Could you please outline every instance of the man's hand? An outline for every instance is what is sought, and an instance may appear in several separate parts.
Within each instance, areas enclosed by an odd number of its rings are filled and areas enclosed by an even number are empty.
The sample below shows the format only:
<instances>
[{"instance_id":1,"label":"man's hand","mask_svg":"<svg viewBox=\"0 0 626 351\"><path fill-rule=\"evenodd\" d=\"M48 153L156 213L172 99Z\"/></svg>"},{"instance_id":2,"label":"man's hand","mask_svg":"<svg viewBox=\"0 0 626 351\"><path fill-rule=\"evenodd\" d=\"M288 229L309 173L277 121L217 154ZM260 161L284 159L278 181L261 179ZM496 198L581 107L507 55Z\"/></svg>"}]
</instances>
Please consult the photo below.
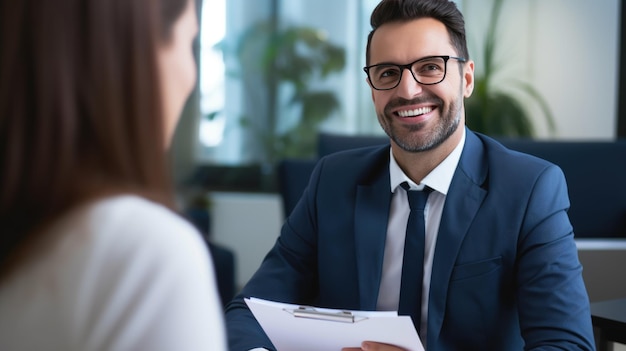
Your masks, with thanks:
<instances>
[{"instance_id":1,"label":"man's hand","mask_svg":"<svg viewBox=\"0 0 626 351\"><path fill-rule=\"evenodd\" d=\"M368 341L362 343L361 348L343 348L342 351L406 351L405 349L392 345Z\"/></svg>"}]
</instances>

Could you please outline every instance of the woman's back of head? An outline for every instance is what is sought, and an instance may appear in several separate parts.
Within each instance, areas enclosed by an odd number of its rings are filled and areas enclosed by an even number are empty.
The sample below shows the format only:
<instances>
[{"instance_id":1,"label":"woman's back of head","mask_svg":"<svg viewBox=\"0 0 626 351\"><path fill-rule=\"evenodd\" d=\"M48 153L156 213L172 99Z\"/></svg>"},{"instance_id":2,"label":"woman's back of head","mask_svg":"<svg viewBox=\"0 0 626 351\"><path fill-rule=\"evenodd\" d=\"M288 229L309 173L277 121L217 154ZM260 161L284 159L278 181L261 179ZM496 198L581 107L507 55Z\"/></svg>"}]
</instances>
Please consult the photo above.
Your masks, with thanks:
<instances>
[{"instance_id":1,"label":"woman's back of head","mask_svg":"<svg viewBox=\"0 0 626 351\"><path fill-rule=\"evenodd\" d=\"M7 257L37 229L77 205L104 194L125 191L137 192L166 204L170 202L168 171L165 152L163 119L156 54L157 48L168 40L170 28L187 4L187 0L0 0L0 120L0 224L3 228L0 237L0 269Z\"/></svg>"}]
</instances>

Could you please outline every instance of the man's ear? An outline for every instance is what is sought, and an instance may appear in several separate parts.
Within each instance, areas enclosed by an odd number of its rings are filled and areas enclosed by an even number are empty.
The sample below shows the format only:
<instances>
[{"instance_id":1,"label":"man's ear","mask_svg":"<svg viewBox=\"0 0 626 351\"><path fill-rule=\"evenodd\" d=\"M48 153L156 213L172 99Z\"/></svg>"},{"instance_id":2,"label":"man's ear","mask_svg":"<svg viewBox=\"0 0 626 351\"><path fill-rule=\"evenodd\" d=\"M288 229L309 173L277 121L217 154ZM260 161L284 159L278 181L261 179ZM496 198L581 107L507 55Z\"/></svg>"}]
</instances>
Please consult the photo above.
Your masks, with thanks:
<instances>
[{"instance_id":1,"label":"man's ear","mask_svg":"<svg viewBox=\"0 0 626 351\"><path fill-rule=\"evenodd\" d=\"M464 65L464 72L463 76L464 80L464 96L465 98L469 98L472 94L474 89L474 62L470 60Z\"/></svg>"}]
</instances>

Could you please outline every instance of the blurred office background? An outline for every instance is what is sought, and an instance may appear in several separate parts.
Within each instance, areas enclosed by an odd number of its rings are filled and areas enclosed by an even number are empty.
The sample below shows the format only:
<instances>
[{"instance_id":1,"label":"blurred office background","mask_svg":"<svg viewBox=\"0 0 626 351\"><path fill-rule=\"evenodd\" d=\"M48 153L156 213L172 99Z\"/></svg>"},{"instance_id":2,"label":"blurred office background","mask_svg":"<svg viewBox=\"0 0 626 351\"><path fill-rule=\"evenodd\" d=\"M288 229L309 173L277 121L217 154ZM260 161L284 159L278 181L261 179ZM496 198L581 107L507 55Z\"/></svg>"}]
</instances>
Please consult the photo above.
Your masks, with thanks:
<instances>
[{"instance_id":1,"label":"blurred office background","mask_svg":"<svg viewBox=\"0 0 626 351\"><path fill-rule=\"evenodd\" d=\"M370 29L368 17L378 0L311 1L299 0L205 0L202 6L199 51L199 92L194 103L198 109L184 132L185 139L180 141L192 144L193 163L208 164L237 165L263 161L264 157L255 139L258 135L255 123L241 123L245 117L252 120L267 119L266 111L274 112L277 133L293 127L302 111L289 103L293 87L281 80L271 87L267 86L249 61L242 62L235 52L249 29L268 22L279 32L293 27L314 29L330 43L344 49L345 64L342 70L322 79L315 75L306 82L314 90L331 91L340 104L320 125L319 129L342 133L381 134L370 100L370 94L363 71L365 41ZM617 0L594 2L583 0L534 0L520 1L504 0L497 32L495 60L502 66L495 82L505 89L516 79L529 83L546 99L555 117L555 130L551 134L541 113L531 113L536 129L535 138L582 139L611 139L617 136L617 124L621 2ZM457 0L466 18L470 54L477 64L477 72L482 69L483 45L486 37L493 0Z\"/></svg>"}]
</instances>

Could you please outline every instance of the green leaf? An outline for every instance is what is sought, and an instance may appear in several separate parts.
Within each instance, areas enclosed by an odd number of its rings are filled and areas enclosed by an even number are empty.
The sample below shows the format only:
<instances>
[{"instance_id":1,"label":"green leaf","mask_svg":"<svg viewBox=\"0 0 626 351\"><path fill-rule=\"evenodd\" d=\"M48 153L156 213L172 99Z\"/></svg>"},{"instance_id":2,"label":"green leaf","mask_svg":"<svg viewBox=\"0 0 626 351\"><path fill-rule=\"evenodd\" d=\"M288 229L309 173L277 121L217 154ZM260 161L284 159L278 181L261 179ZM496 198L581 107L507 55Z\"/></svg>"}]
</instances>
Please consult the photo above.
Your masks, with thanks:
<instances>
[{"instance_id":1,"label":"green leaf","mask_svg":"<svg viewBox=\"0 0 626 351\"><path fill-rule=\"evenodd\" d=\"M513 84L530 96L539 106L542 111L548 125L548 128L551 133L555 132L556 128L554 116L547 102L535 88L531 85L525 82L518 80L514 80Z\"/></svg>"},{"instance_id":2,"label":"green leaf","mask_svg":"<svg viewBox=\"0 0 626 351\"><path fill-rule=\"evenodd\" d=\"M263 126L248 120L242 120L242 124L254 132L256 138L260 140L265 149L266 158L271 162L286 155L297 156L310 155L314 153L317 130L320 124L339 108L339 102L331 91L310 91L311 82L319 82L331 74L342 71L345 66L345 49L330 42L328 36L316 28L304 26L285 26L277 29L271 21L261 21L250 26L240 38L235 52L241 72L238 77L247 77L250 72L264 80L267 85L259 88L268 90L267 96L275 96L278 88L287 84L292 88L293 94L288 101L289 105L300 107L299 123L285 132L281 125L280 114L259 110L260 120L265 121Z\"/></svg>"},{"instance_id":3,"label":"green leaf","mask_svg":"<svg viewBox=\"0 0 626 351\"><path fill-rule=\"evenodd\" d=\"M487 134L501 136L519 136L530 137L534 135L535 130L528 111L521 101L521 96L513 93L496 90L496 75L506 61L502 60L496 60L498 26L504 0L493 0L488 26L483 49L483 60L484 66L481 75L475 75L474 90L471 97L465 100L466 124L473 130ZM529 84L521 81L516 80L507 86L516 88L518 92L525 94L531 101L539 106L547 122L550 133L555 131L554 117L548 104L538 91Z\"/></svg>"},{"instance_id":4,"label":"green leaf","mask_svg":"<svg viewBox=\"0 0 626 351\"><path fill-rule=\"evenodd\" d=\"M211 121L217 117L223 111L219 110L218 110L202 115L203 118L207 120Z\"/></svg>"}]
</instances>

